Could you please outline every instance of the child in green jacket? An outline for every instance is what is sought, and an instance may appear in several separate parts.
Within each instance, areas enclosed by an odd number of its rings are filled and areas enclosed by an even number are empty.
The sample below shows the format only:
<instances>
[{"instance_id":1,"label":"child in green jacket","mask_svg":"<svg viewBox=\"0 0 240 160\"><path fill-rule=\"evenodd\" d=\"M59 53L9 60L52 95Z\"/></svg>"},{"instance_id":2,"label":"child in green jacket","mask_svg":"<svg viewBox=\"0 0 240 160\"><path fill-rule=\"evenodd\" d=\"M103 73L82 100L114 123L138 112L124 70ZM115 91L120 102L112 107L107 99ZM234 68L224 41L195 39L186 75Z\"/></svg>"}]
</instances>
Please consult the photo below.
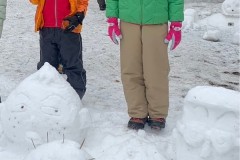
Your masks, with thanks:
<instances>
[{"instance_id":1,"label":"child in green jacket","mask_svg":"<svg viewBox=\"0 0 240 160\"><path fill-rule=\"evenodd\" d=\"M169 84L168 75L170 70L168 56L168 42L172 40L171 50L175 49L181 41L181 21L183 21L183 0L108 0L107 3L106 15L108 18L107 22L109 23L108 32L111 39L114 43L118 44L117 37L121 38L120 43L121 76L130 119L127 126L132 129L143 129L147 121L151 128L160 130L160 129L165 127L166 118L168 114L169 104ZM118 19L120 19L120 29L118 25ZM170 26L168 31L168 23L170 20Z\"/></svg>"}]
</instances>

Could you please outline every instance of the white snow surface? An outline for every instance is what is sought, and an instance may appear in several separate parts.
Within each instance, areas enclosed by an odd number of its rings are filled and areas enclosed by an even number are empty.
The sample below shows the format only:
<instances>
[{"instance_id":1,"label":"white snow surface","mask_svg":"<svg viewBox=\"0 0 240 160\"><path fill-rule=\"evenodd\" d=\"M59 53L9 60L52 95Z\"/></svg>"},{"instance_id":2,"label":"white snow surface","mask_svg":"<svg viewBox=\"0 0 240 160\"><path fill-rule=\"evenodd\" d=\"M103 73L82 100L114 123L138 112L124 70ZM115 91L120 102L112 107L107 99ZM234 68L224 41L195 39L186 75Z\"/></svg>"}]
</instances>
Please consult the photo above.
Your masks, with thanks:
<instances>
[{"instance_id":1,"label":"white snow surface","mask_svg":"<svg viewBox=\"0 0 240 160\"><path fill-rule=\"evenodd\" d=\"M137 131L129 130L126 126L129 119L127 112L127 106L124 98L120 76L119 53L119 46L113 44L107 35L107 26L105 13L100 11L96 1L90 1L88 13L84 21L82 36L83 38L83 59L85 68L87 72L87 91L82 103L84 108L87 108L90 114L86 117L92 122L92 126L86 136L82 149L97 160L176 160L176 149L174 149L172 133L183 114L184 99L188 91L195 86L209 85L219 87L224 87L233 90L239 90L239 46L231 43L234 32L231 27L227 27L225 31L221 33L221 40L217 42L206 41L201 39L207 27L206 18L213 14L221 13L221 3L205 3L203 2L199 5L195 3L188 3L185 7L196 11L198 21L196 23L195 27L183 30L182 42L177 49L169 53L171 71L169 76L170 84L170 104L169 115L167 118L167 125L165 129L159 132L153 131L146 125L144 130ZM2 37L0 40L0 95L3 102L2 107L10 94L24 79L36 72L36 66L39 59L39 35L33 32L34 26L34 16L36 8L27 1L23 0L12 0L8 1L7 12L7 18L5 22ZM4 137L4 127L0 127L0 160L24 160L30 154L45 154L45 149L34 149L33 145L27 150L21 150L15 143L11 143ZM203 148L203 156L207 160L213 160L207 156L208 146L206 143ZM202 146L198 141L198 136L193 136L197 147ZM27 132L28 137L37 137L35 132ZM181 153L186 156L186 160L193 160L187 158L188 151ZM52 151L51 144L45 147ZM81 115L87 115L84 109ZM66 147L72 145L65 143ZM197 124L193 127L197 128Z\"/></svg>"}]
</instances>

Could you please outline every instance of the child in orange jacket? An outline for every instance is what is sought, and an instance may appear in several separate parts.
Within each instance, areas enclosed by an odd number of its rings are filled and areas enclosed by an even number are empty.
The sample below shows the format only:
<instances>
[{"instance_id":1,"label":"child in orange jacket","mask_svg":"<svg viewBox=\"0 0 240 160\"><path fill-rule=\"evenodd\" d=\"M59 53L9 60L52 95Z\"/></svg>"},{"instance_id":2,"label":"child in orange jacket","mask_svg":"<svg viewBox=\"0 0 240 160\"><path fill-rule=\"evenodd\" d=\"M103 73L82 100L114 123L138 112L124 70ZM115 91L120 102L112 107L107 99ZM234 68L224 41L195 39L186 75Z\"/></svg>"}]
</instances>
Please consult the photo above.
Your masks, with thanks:
<instances>
[{"instance_id":1,"label":"child in orange jacket","mask_svg":"<svg viewBox=\"0 0 240 160\"><path fill-rule=\"evenodd\" d=\"M35 32L39 31L40 37L40 61L37 67L38 69L42 67L45 62L47 62L57 69L59 64L59 57L61 57L61 62L63 66L64 71L68 77L67 80L75 90L78 94L82 100L86 90L86 72L83 67L82 54L82 40L80 32L82 27L82 23L86 13L88 5L88 0L30 0L31 4L37 5L37 8L35 18Z\"/></svg>"}]
</instances>

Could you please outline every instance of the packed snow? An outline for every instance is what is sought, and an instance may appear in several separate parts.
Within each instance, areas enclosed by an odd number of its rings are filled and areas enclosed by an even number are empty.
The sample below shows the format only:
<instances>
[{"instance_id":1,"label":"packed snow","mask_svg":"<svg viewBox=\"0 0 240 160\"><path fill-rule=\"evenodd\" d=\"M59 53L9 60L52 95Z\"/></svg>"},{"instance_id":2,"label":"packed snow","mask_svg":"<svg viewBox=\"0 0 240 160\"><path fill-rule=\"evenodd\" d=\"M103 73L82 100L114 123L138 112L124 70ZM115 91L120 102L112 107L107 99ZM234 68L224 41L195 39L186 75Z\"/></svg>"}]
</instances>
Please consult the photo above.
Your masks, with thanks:
<instances>
[{"instance_id":1,"label":"packed snow","mask_svg":"<svg viewBox=\"0 0 240 160\"><path fill-rule=\"evenodd\" d=\"M134 131L127 128L128 117L126 104L123 93L120 75L119 56L119 46L113 44L107 35L107 27L105 13L100 11L97 2L91 0L87 15L85 19L82 33L84 66L87 71L87 92L81 103L75 92L65 80L65 75L60 75L47 64L40 70L36 71L36 65L39 60L39 35L33 32L35 7L25 0L8 0L7 14L2 37L0 41L0 94L3 103L0 104L1 115L0 120L0 160L53 160L62 158L62 160L71 159L88 160L92 159L101 160L228 160L239 160L239 154L239 43L239 31L238 27L239 17L223 14L223 3L209 3L190 0L185 4L185 18L182 41L177 49L169 53L171 71L169 76L170 82L170 107L166 128L158 133L146 125L144 130ZM206 41L202 39L205 32L211 30L220 30L219 42ZM221 14L222 19L208 20L214 16ZM197 87L195 86L215 86L213 87ZM215 0L214 2L224 2L221 0Z\"/></svg>"},{"instance_id":2,"label":"packed snow","mask_svg":"<svg viewBox=\"0 0 240 160\"><path fill-rule=\"evenodd\" d=\"M173 137L176 141L177 160L193 160L191 159L198 160L210 159L213 160L237 160L239 157L239 142L240 138L239 131L239 116L240 94L239 92L234 91L223 88L217 87L213 87L199 86L190 90L187 95L184 102L184 111L182 119L177 123L177 127L174 131Z\"/></svg>"},{"instance_id":3,"label":"packed snow","mask_svg":"<svg viewBox=\"0 0 240 160\"><path fill-rule=\"evenodd\" d=\"M49 141L60 139L63 137L69 139L74 140L80 143L84 140L91 121L88 114L88 110L83 107L78 95L66 80L49 64L45 63L43 67L37 72L23 80L16 89L12 91L5 102L1 103L0 112L1 110L1 120L3 135L9 140L17 145L22 145L22 148L29 146L26 148L32 148L32 143L39 145Z\"/></svg>"},{"instance_id":4,"label":"packed snow","mask_svg":"<svg viewBox=\"0 0 240 160\"><path fill-rule=\"evenodd\" d=\"M221 32L218 30L208 30L210 31L205 32L203 36L203 39L211 41L216 42L220 40Z\"/></svg>"}]
</instances>

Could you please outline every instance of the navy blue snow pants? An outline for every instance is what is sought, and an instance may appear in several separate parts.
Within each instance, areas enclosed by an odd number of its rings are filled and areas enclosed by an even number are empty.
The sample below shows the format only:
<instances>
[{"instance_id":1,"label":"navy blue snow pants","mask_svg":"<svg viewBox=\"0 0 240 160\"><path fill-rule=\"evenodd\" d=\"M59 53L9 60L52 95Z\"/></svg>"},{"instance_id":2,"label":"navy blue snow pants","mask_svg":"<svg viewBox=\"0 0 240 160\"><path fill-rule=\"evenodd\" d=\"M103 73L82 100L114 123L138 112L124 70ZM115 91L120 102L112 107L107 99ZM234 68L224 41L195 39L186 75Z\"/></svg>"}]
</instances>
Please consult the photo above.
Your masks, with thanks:
<instances>
[{"instance_id":1,"label":"navy blue snow pants","mask_svg":"<svg viewBox=\"0 0 240 160\"><path fill-rule=\"evenodd\" d=\"M44 28L40 30L40 62L39 62L37 67L38 69L42 67L45 62L47 62L57 69L59 64L59 57L61 57L61 63L63 66L64 71L67 76L67 80L75 90L78 94L81 99L82 99L85 93L86 89L86 72L84 68L83 69L82 52L82 41L81 34L74 33L70 32L64 32L62 29L58 28Z\"/></svg>"}]
</instances>

